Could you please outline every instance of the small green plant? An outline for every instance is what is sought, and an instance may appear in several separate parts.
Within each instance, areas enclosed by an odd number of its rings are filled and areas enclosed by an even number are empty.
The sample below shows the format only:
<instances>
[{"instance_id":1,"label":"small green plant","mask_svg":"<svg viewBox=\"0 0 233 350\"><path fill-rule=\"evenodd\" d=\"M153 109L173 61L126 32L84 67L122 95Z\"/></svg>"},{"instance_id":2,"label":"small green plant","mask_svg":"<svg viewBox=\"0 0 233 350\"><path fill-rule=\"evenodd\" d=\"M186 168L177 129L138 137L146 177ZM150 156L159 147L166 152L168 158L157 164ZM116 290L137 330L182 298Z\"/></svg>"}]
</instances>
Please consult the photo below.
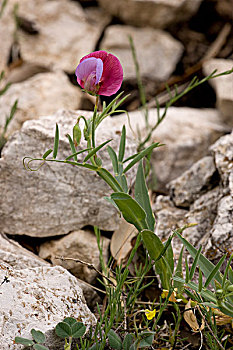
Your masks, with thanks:
<instances>
[{"instance_id":1,"label":"small green plant","mask_svg":"<svg viewBox=\"0 0 233 350\"><path fill-rule=\"evenodd\" d=\"M136 341L135 339L135 335L131 334L126 334L122 342L121 338L117 335L117 333L112 330L110 330L108 334L109 345L114 349L117 350L135 350L143 348L147 348L151 346L153 342L155 332L147 331L142 332L138 335Z\"/></svg>"},{"instance_id":2,"label":"small green plant","mask_svg":"<svg viewBox=\"0 0 233 350\"><path fill-rule=\"evenodd\" d=\"M25 338L19 337L15 337L15 343L24 345L28 347L31 347L36 350L50 350L45 346L41 344L45 343L45 337L44 333L38 330L33 329L32 328L31 333L33 340L32 340Z\"/></svg>"},{"instance_id":3,"label":"small green plant","mask_svg":"<svg viewBox=\"0 0 233 350\"><path fill-rule=\"evenodd\" d=\"M190 270L189 269L186 262L186 274L185 279L179 276L173 276L174 281L181 283L181 288L186 287L184 290L192 299L203 305L219 310L226 315L233 317L233 272L230 265L233 259L233 254L231 254L224 272L224 275L221 274L220 269L226 258L226 254L222 257L216 265L209 261L201 252L201 246L198 250L191 245L179 232L176 233L194 260ZM197 266L199 266L199 279L198 284L192 281ZM205 282L203 282L203 274L205 278ZM190 293L190 289L194 291L194 293ZM207 288L211 286L212 290Z\"/></svg>"},{"instance_id":4,"label":"small green plant","mask_svg":"<svg viewBox=\"0 0 233 350\"><path fill-rule=\"evenodd\" d=\"M65 341L64 350L69 350L71 349L72 341L73 339L82 337L85 333L86 332L86 328L82 322L77 322L77 320L71 317L67 317L61 322L59 322L55 328L55 331L58 337L65 339Z\"/></svg>"}]
</instances>

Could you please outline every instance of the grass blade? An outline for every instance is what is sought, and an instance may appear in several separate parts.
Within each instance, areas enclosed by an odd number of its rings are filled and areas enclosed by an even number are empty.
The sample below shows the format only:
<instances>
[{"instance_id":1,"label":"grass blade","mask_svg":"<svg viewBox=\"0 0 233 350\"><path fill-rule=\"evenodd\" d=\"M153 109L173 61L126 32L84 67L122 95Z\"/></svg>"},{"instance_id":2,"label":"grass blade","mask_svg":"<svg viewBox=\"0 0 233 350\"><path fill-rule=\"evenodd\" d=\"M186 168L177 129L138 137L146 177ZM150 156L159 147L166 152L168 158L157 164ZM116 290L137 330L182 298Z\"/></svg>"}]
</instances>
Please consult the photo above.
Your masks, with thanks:
<instances>
[{"instance_id":1,"label":"grass blade","mask_svg":"<svg viewBox=\"0 0 233 350\"><path fill-rule=\"evenodd\" d=\"M59 140L59 130L57 122L56 124L56 128L55 133L54 144L53 155L53 159L56 159L58 150Z\"/></svg>"},{"instance_id":2,"label":"grass blade","mask_svg":"<svg viewBox=\"0 0 233 350\"><path fill-rule=\"evenodd\" d=\"M125 151L125 147L126 135L126 131L125 124L124 126L123 124L121 137L119 149L118 160L120 162L122 162L124 157Z\"/></svg>"}]
</instances>

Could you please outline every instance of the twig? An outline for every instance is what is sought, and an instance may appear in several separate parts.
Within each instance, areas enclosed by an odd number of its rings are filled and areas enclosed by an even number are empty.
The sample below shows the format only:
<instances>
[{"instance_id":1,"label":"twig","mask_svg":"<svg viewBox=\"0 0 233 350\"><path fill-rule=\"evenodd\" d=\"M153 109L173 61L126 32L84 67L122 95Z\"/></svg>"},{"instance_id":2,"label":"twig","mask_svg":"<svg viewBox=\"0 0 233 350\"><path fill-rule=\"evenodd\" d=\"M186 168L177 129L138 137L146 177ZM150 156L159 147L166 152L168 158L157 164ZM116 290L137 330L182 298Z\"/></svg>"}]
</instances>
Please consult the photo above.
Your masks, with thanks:
<instances>
[{"instance_id":1,"label":"twig","mask_svg":"<svg viewBox=\"0 0 233 350\"><path fill-rule=\"evenodd\" d=\"M89 263L88 263L77 258L65 258L60 256L59 258L59 256L55 256L55 259L58 259L62 261L73 261L77 263L80 263L95 271L104 278L112 285L115 287L114 283L112 282L110 278L109 278L97 269L93 264Z\"/></svg>"},{"instance_id":2,"label":"twig","mask_svg":"<svg viewBox=\"0 0 233 350\"><path fill-rule=\"evenodd\" d=\"M77 279L77 280L91 288L95 290L104 294L105 294L107 293L103 290L92 285L85 281L78 278Z\"/></svg>"},{"instance_id":3,"label":"twig","mask_svg":"<svg viewBox=\"0 0 233 350\"><path fill-rule=\"evenodd\" d=\"M215 335L208 323L205 318L205 317L202 312L200 307L197 305L198 310L203 318L206 325L209 330L216 341L221 349L224 350L225 350L224 348Z\"/></svg>"}]
</instances>

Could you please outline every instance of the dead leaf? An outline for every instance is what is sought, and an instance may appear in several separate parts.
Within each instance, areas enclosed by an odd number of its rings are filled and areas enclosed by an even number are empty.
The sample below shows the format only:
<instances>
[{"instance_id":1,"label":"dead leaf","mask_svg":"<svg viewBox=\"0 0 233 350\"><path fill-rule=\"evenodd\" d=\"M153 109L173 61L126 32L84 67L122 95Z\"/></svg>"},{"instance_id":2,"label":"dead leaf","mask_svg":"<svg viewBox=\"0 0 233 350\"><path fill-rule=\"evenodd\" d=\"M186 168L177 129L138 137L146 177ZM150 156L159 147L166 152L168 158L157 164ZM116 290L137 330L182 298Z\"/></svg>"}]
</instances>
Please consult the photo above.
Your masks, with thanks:
<instances>
[{"instance_id":1,"label":"dead leaf","mask_svg":"<svg viewBox=\"0 0 233 350\"><path fill-rule=\"evenodd\" d=\"M189 325L192 329L193 332L199 332L203 330L205 325L204 319L202 317L202 321L200 327L197 321L197 319L192 309L191 308L191 298L185 306L185 310L188 310L184 312L184 318L185 320Z\"/></svg>"},{"instance_id":2,"label":"dead leaf","mask_svg":"<svg viewBox=\"0 0 233 350\"><path fill-rule=\"evenodd\" d=\"M132 245L131 243L132 239L136 236L138 231L137 230L133 225L128 223L127 223L123 218L119 228L114 232L112 238L111 237L110 250L112 255L117 262L118 266L119 265L125 260L132 249Z\"/></svg>"},{"instance_id":3,"label":"dead leaf","mask_svg":"<svg viewBox=\"0 0 233 350\"><path fill-rule=\"evenodd\" d=\"M226 315L219 310L217 309L213 309L212 307L212 310L215 315L215 320L217 325L225 325L230 323L230 325L231 323L233 328L233 318L227 315ZM212 316L212 320L214 323L214 319Z\"/></svg>"}]
</instances>

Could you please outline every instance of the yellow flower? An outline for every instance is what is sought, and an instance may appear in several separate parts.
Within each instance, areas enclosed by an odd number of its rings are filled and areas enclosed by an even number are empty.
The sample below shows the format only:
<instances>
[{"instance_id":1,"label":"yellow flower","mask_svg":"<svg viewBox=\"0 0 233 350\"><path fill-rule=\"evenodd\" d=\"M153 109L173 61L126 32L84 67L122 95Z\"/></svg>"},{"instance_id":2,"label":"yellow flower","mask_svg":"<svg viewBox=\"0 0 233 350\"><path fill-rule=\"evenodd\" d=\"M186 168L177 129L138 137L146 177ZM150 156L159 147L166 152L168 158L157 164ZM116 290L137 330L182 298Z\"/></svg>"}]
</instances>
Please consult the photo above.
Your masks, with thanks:
<instances>
[{"instance_id":1,"label":"yellow flower","mask_svg":"<svg viewBox=\"0 0 233 350\"><path fill-rule=\"evenodd\" d=\"M146 316L148 320L150 320L154 318L156 313L156 309L152 310L147 309L144 311Z\"/></svg>"},{"instance_id":2,"label":"yellow flower","mask_svg":"<svg viewBox=\"0 0 233 350\"><path fill-rule=\"evenodd\" d=\"M177 287L176 289L175 287L172 293L169 298L169 301L174 302L179 302L183 300L181 299L176 299L178 289L177 291ZM163 290L163 291L161 295L162 298L166 298L168 295L169 291L167 290Z\"/></svg>"}]
</instances>

